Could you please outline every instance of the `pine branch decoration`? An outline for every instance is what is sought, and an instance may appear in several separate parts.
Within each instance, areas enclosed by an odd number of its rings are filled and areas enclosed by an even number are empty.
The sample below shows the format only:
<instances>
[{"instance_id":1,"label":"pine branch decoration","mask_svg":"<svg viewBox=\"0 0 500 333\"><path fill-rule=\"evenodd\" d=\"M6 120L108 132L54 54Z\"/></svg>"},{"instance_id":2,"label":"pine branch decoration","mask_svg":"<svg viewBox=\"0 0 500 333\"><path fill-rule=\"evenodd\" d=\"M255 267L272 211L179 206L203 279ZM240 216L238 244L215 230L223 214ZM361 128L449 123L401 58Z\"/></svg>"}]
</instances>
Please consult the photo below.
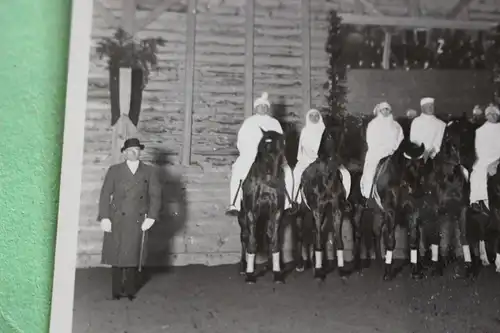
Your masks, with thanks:
<instances>
[{"instance_id":1,"label":"pine branch decoration","mask_svg":"<svg viewBox=\"0 0 500 333\"><path fill-rule=\"evenodd\" d=\"M324 85L328 90L328 97L327 95L329 109L324 112L323 116L333 122L336 123L345 116L346 108L346 96L347 92L346 83L346 69L345 62L342 56L342 49L344 41L341 26L342 20L336 11L331 11L329 17L330 24L329 29L329 33L325 48L327 53L329 54L329 68L327 72L329 81Z\"/></svg>"},{"instance_id":2,"label":"pine branch decoration","mask_svg":"<svg viewBox=\"0 0 500 333\"><path fill-rule=\"evenodd\" d=\"M134 69L138 69L142 70L144 78L143 83L147 84L150 73L152 69L158 70L158 62L157 58L158 46L165 46L165 40L161 38L151 38L140 40L135 39L120 27L115 33L112 38L106 37L99 42L96 51L101 60L104 56L108 56L108 66L127 67Z\"/></svg>"}]
</instances>

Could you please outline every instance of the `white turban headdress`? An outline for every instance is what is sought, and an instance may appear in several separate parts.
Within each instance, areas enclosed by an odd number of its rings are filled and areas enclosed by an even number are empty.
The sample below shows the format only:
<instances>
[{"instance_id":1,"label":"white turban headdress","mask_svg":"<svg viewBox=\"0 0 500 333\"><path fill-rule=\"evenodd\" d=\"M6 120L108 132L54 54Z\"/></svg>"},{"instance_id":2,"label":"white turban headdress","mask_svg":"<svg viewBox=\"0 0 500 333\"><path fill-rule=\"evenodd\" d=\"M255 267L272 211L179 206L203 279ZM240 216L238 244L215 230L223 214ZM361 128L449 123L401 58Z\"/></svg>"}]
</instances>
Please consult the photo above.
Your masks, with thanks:
<instances>
[{"instance_id":1,"label":"white turban headdress","mask_svg":"<svg viewBox=\"0 0 500 333\"><path fill-rule=\"evenodd\" d=\"M374 109L373 112L374 115L377 115L379 111L385 108L392 110L392 109L389 103L385 102L380 102L382 103L377 104Z\"/></svg>"},{"instance_id":2,"label":"white turban headdress","mask_svg":"<svg viewBox=\"0 0 500 333\"><path fill-rule=\"evenodd\" d=\"M485 116L488 116L490 114L497 114L495 115L500 116L500 112L499 108L493 105L489 105L484 112Z\"/></svg>"},{"instance_id":3,"label":"white turban headdress","mask_svg":"<svg viewBox=\"0 0 500 333\"><path fill-rule=\"evenodd\" d=\"M268 94L267 92L263 92L261 96L262 97L257 98L254 102L254 108L261 105L266 105L269 109L270 107L270 103L268 99Z\"/></svg>"},{"instance_id":4,"label":"white turban headdress","mask_svg":"<svg viewBox=\"0 0 500 333\"><path fill-rule=\"evenodd\" d=\"M474 116L478 116L482 115L483 111L481 109L478 105L476 105L473 110L473 114Z\"/></svg>"},{"instance_id":5,"label":"white turban headdress","mask_svg":"<svg viewBox=\"0 0 500 333\"><path fill-rule=\"evenodd\" d=\"M427 104L433 104L434 102L434 98L428 97L424 97L426 98L422 98L420 102L420 105L423 106Z\"/></svg>"},{"instance_id":6,"label":"white turban headdress","mask_svg":"<svg viewBox=\"0 0 500 333\"><path fill-rule=\"evenodd\" d=\"M409 118L415 118L417 115L418 114L416 110L412 109L408 109L410 110L407 110L406 115Z\"/></svg>"}]
</instances>

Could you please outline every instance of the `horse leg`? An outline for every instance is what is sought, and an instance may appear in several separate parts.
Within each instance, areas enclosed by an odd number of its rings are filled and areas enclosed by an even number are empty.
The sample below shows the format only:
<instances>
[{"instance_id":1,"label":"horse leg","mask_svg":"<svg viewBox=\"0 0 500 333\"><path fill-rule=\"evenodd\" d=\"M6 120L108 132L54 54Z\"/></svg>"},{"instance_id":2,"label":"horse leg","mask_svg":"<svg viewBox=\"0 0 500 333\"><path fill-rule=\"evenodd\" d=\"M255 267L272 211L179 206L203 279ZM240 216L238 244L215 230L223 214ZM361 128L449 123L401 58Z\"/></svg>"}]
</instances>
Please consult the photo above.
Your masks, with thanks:
<instances>
[{"instance_id":1,"label":"horse leg","mask_svg":"<svg viewBox=\"0 0 500 333\"><path fill-rule=\"evenodd\" d=\"M384 222L382 217L382 213L376 213L375 218L372 231L373 231L373 233L372 237L374 240L374 249L376 261L380 263L382 262L382 252L381 243L383 231ZM370 259L371 257L371 252L370 254Z\"/></svg>"},{"instance_id":2,"label":"horse leg","mask_svg":"<svg viewBox=\"0 0 500 333\"><path fill-rule=\"evenodd\" d=\"M354 269L361 272L362 271L361 258L361 241L362 237L361 220L361 214L356 211L353 217L350 221L351 221L352 234L353 244L353 253L354 265Z\"/></svg>"},{"instance_id":3,"label":"horse leg","mask_svg":"<svg viewBox=\"0 0 500 333\"><path fill-rule=\"evenodd\" d=\"M392 256L393 258L393 252L395 248L396 244L395 235L396 228L395 221L395 215L394 211L390 211L385 213L384 219L383 230L385 252L386 252L385 258L384 273L383 279L387 281L394 279Z\"/></svg>"},{"instance_id":4,"label":"horse leg","mask_svg":"<svg viewBox=\"0 0 500 333\"><path fill-rule=\"evenodd\" d=\"M411 275L413 279L421 279L423 276L421 266L418 260L419 255L420 241L420 231L419 218L418 213L412 213L409 218L408 228L409 238L410 257L411 271Z\"/></svg>"},{"instance_id":5,"label":"horse leg","mask_svg":"<svg viewBox=\"0 0 500 333\"><path fill-rule=\"evenodd\" d=\"M313 213L314 221L314 232L313 236L314 242L314 248L315 252L314 253L315 263L313 272L316 279L324 280L326 276L324 269L323 271L322 262L323 250L324 240L323 242L324 234L323 229L324 225L323 220L324 222L325 216L323 210L315 209Z\"/></svg>"},{"instance_id":6,"label":"horse leg","mask_svg":"<svg viewBox=\"0 0 500 333\"><path fill-rule=\"evenodd\" d=\"M327 272L332 272L335 268L335 259L334 255L335 245L335 239L334 241L335 236L333 231L327 233L327 240L325 244L325 249L326 259L324 264L325 264Z\"/></svg>"},{"instance_id":7,"label":"horse leg","mask_svg":"<svg viewBox=\"0 0 500 333\"><path fill-rule=\"evenodd\" d=\"M246 257L247 264L246 271L246 283L252 284L256 282L255 265L255 260L257 249L257 243L256 226L257 220L251 212L247 212L246 216L248 229L249 233L248 234L248 239Z\"/></svg>"},{"instance_id":8,"label":"horse leg","mask_svg":"<svg viewBox=\"0 0 500 333\"><path fill-rule=\"evenodd\" d=\"M239 271L240 275L244 275L246 274L247 262L246 258L248 239L249 241L249 231L244 214L240 212L238 219L240 226L240 233L241 251L241 255L239 267Z\"/></svg>"},{"instance_id":9,"label":"horse leg","mask_svg":"<svg viewBox=\"0 0 500 333\"><path fill-rule=\"evenodd\" d=\"M300 207L296 215L295 225L295 233L294 231L295 239L295 245L294 249L295 257L295 268L297 272L304 272L304 260L303 256L304 240L304 216L301 208Z\"/></svg>"},{"instance_id":10,"label":"horse leg","mask_svg":"<svg viewBox=\"0 0 500 333\"><path fill-rule=\"evenodd\" d=\"M332 212L333 220L333 234L335 238L335 242L337 251L336 250L337 258L337 264L340 276L345 277L348 273L344 267L344 244L342 235L343 221L343 215L341 211L337 208Z\"/></svg>"},{"instance_id":11,"label":"horse leg","mask_svg":"<svg viewBox=\"0 0 500 333\"><path fill-rule=\"evenodd\" d=\"M432 258L434 266L432 274L439 276L443 276L444 270L449 260L450 243L452 238L452 225L450 217L446 216L440 216L438 223L439 230L436 238L440 246L432 244ZM440 252L436 254L435 252ZM437 260L433 260L437 258L438 256Z\"/></svg>"},{"instance_id":12,"label":"horse leg","mask_svg":"<svg viewBox=\"0 0 500 333\"><path fill-rule=\"evenodd\" d=\"M278 211L271 215L271 238L269 243L270 245L272 256L273 278L275 283L284 283L284 279L281 268L280 256L281 252L280 232L280 228L282 217L282 211Z\"/></svg>"},{"instance_id":13,"label":"horse leg","mask_svg":"<svg viewBox=\"0 0 500 333\"><path fill-rule=\"evenodd\" d=\"M496 255L495 261L496 271L498 273L500 273L500 229L497 227L494 244L494 247ZM498 226L498 222L497 220L497 224Z\"/></svg>"},{"instance_id":14,"label":"horse leg","mask_svg":"<svg viewBox=\"0 0 500 333\"><path fill-rule=\"evenodd\" d=\"M486 216L481 216L478 220L479 233L480 237L479 246L480 259L482 263L483 266L489 266L490 264L487 253L485 240L486 240L487 227L489 220L489 218L484 217Z\"/></svg>"},{"instance_id":15,"label":"horse leg","mask_svg":"<svg viewBox=\"0 0 500 333\"><path fill-rule=\"evenodd\" d=\"M460 244L462 245L463 255L463 274L465 278L473 277L475 276L475 272L470 249L470 244L467 235L467 224L471 222L472 218L470 212L471 214L470 208L467 207L462 210L462 213L459 222Z\"/></svg>"},{"instance_id":16,"label":"horse leg","mask_svg":"<svg viewBox=\"0 0 500 333\"><path fill-rule=\"evenodd\" d=\"M240 261L239 268L240 275L245 275L247 267L247 262L246 258L247 250L247 246L249 238L248 234L248 230L241 230L240 238L241 244L241 257Z\"/></svg>"}]
</instances>

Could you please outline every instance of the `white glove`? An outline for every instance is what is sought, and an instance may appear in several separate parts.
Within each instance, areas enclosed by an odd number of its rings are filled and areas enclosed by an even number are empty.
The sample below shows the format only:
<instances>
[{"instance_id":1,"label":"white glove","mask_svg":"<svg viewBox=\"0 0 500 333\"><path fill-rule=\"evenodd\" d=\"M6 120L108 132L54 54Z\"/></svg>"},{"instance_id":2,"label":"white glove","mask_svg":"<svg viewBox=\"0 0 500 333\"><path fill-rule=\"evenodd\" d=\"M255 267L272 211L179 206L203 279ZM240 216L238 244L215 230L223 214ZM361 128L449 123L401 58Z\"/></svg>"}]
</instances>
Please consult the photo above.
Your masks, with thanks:
<instances>
[{"instance_id":1,"label":"white glove","mask_svg":"<svg viewBox=\"0 0 500 333\"><path fill-rule=\"evenodd\" d=\"M144 232L145 231L151 228L155 221L155 220L150 218L146 218L144 222L142 224L141 228Z\"/></svg>"},{"instance_id":2,"label":"white glove","mask_svg":"<svg viewBox=\"0 0 500 333\"><path fill-rule=\"evenodd\" d=\"M112 228L111 222L110 219L106 218L102 219L100 224L101 228L104 232L111 232Z\"/></svg>"}]
</instances>

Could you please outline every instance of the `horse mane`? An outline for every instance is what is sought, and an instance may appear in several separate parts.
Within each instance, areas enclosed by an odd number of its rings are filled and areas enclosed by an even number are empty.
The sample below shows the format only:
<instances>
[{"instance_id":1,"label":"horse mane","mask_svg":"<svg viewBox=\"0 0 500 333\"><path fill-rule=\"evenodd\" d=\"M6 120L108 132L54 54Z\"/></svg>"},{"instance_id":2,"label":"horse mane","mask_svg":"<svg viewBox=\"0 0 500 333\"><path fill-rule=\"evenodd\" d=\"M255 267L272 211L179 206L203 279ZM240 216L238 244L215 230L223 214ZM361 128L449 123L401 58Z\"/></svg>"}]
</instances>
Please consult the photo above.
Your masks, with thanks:
<instances>
[{"instance_id":1,"label":"horse mane","mask_svg":"<svg viewBox=\"0 0 500 333\"><path fill-rule=\"evenodd\" d=\"M285 152L284 145L279 142L280 140L284 140L284 135L274 131L262 131L263 135L259 143L257 152L252 168L259 171L258 172L259 175L272 174L280 177L285 175L284 174L281 166L285 158ZM266 149L266 146L262 144L268 140L272 140L273 145L271 149Z\"/></svg>"},{"instance_id":2,"label":"horse mane","mask_svg":"<svg viewBox=\"0 0 500 333\"><path fill-rule=\"evenodd\" d=\"M343 142L341 142L343 137L343 128L340 126L330 126L325 128L322 135L318 150L318 159L323 160L327 159L333 156L339 158L340 152L341 147L343 146Z\"/></svg>"},{"instance_id":3,"label":"horse mane","mask_svg":"<svg viewBox=\"0 0 500 333\"><path fill-rule=\"evenodd\" d=\"M472 164L474 163L475 155L475 135L476 125L468 120L466 116L462 115L463 116L451 117L446 126L442 145L451 144L455 144L455 138L459 139L458 151L460 155L460 158L468 169L472 168ZM441 156L441 159L446 159L450 156Z\"/></svg>"},{"instance_id":4,"label":"horse mane","mask_svg":"<svg viewBox=\"0 0 500 333\"><path fill-rule=\"evenodd\" d=\"M423 144L419 145L413 142L407 137L405 135L405 137L398 148L396 152L396 153L409 156L412 159L420 157L424 152L425 150L425 146Z\"/></svg>"}]
</instances>

